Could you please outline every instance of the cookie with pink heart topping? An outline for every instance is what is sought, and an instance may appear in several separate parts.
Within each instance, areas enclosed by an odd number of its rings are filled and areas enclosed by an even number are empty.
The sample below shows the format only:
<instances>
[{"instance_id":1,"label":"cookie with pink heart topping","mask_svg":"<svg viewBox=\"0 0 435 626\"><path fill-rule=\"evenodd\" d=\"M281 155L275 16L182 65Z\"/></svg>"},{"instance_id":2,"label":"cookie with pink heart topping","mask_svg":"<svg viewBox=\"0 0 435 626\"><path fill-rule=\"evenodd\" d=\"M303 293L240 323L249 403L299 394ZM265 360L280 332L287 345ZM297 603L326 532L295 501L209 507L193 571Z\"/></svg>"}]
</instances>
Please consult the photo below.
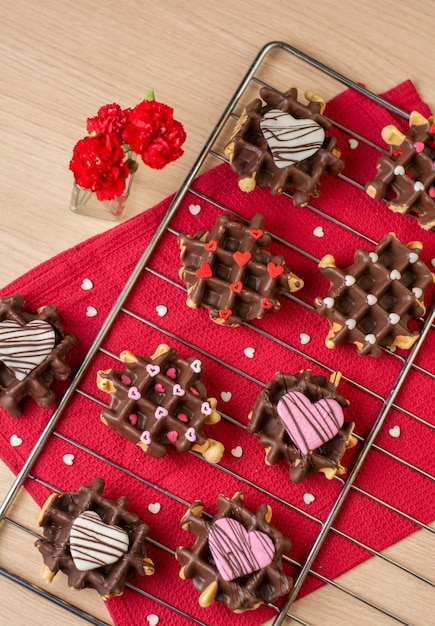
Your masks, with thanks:
<instances>
[{"instance_id":1,"label":"cookie with pink heart topping","mask_svg":"<svg viewBox=\"0 0 435 626\"><path fill-rule=\"evenodd\" d=\"M277 529L270 525L272 511L269 505L263 504L253 513L243 505L244 495L238 491L231 499L221 495L217 497L218 510L215 516L209 520L202 517L204 505L198 500L192 504L180 522L181 527L195 535L196 540L192 548L178 547L176 551L176 557L182 567L179 574L182 579L191 579L194 587L200 593L199 605L206 608L216 601L224 604L236 613L258 608L262 604L274 602L293 588L293 581L283 570L282 557L291 547L291 542Z\"/></svg>"},{"instance_id":2,"label":"cookie with pink heart topping","mask_svg":"<svg viewBox=\"0 0 435 626\"><path fill-rule=\"evenodd\" d=\"M249 432L258 434L261 443L266 450L265 464L272 465L284 458L290 463L290 479L298 485L309 473L322 472L329 480L337 474L345 474L346 468L341 465L341 460L346 450L356 444L356 439L352 434L355 423L345 421L344 412L350 403L337 392L337 386L342 375L335 371L329 379L321 375L313 376L311 370L303 370L293 375L278 372L259 395L249 416L250 420L247 428Z\"/></svg>"}]
</instances>

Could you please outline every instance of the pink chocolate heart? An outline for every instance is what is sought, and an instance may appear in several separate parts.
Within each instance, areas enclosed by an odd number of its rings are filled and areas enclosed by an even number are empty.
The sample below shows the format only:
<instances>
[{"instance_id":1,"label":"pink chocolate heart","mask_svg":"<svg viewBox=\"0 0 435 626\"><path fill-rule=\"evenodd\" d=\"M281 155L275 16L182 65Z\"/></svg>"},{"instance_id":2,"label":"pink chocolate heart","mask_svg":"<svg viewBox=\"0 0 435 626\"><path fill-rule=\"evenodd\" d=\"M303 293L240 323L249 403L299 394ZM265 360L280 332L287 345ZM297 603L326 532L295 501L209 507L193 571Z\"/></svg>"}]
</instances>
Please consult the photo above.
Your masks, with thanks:
<instances>
[{"instance_id":1,"label":"pink chocolate heart","mask_svg":"<svg viewBox=\"0 0 435 626\"><path fill-rule=\"evenodd\" d=\"M209 546L219 574L225 581L231 581L250 574L266 567L272 562L275 552L275 547L271 537L260 531L247 531L241 523L231 518L220 518L209 527Z\"/></svg>"},{"instance_id":2,"label":"pink chocolate heart","mask_svg":"<svg viewBox=\"0 0 435 626\"><path fill-rule=\"evenodd\" d=\"M344 418L342 409L338 402L332 399L322 399L313 403L302 392L292 391L283 396L277 404L277 412L292 440L303 454L308 454L331 439L336 435L343 424Z\"/></svg>"}]
</instances>

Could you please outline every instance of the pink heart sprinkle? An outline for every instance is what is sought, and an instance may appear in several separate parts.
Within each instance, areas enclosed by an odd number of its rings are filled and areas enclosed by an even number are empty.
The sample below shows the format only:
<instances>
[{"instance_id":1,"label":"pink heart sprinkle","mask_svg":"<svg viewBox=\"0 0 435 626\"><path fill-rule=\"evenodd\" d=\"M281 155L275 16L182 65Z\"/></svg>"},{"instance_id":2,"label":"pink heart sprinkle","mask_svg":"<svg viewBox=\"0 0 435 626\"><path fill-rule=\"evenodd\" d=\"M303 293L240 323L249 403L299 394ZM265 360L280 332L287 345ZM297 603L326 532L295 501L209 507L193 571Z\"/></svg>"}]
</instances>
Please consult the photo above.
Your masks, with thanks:
<instances>
[{"instance_id":1,"label":"pink heart sprinkle","mask_svg":"<svg viewBox=\"0 0 435 626\"><path fill-rule=\"evenodd\" d=\"M156 419L160 419L167 416L168 414L168 410L165 408L161 406L158 406L155 412L155 417Z\"/></svg>"},{"instance_id":2,"label":"pink heart sprinkle","mask_svg":"<svg viewBox=\"0 0 435 626\"><path fill-rule=\"evenodd\" d=\"M137 387L130 387L130 388L128 391L128 397L131 399L135 400L139 400L141 397L141 395Z\"/></svg>"},{"instance_id":3,"label":"pink heart sprinkle","mask_svg":"<svg viewBox=\"0 0 435 626\"><path fill-rule=\"evenodd\" d=\"M164 393L165 391L164 387L159 383L157 383L154 387L155 391L157 391L159 393Z\"/></svg>"},{"instance_id":4,"label":"pink heart sprinkle","mask_svg":"<svg viewBox=\"0 0 435 626\"><path fill-rule=\"evenodd\" d=\"M182 413L181 413L177 415L177 418L181 421L185 423L189 422L188 421L188 416L186 414Z\"/></svg>"},{"instance_id":5,"label":"pink heart sprinkle","mask_svg":"<svg viewBox=\"0 0 435 626\"><path fill-rule=\"evenodd\" d=\"M190 428L188 428L185 434L185 436L188 441L192 443L196 441L196 432L194 428L192 427Z\"/></svg>"},{"instance_id":6,"label":"pink heart sprinkle","mask_svg":"<svg viewBox=\"0 0 435 626\"><path fill-rule=\"evenodd\" d=\"M431 186L428 191L429 195L431 198L435 198L435 187Z\"/></svg>"},{"instance_id":7,"label":"pink heart sprinkle","mask_svg":"<svg viewBox=\"0 0 435 626\"><path fill-rule=\"evenodd\" d=\"M137 424L138 418L136 414L130 414L128 418L130 423L134 426Z\"/></svg>"},{"instance_id":8,"label":"pink heart sprinkle","mask_svg":"<svg viewBox=\"0 0 435 626\"><path fill-rule=\"evenodd\" d=\"M150 431L143 431L143 432L140 437L140 439L145 445L149 445L152 443Z\"/></svg>"},{"instance_id":9,"label":"pink heart sprinkle","mask_svg":"<svg viewBox=\"0 0 435 626\"><path fill-rule=\"evenodd\" d=\"M193 395L198 396L199 396L199 392L193 387L190 387L189 390Z\"/></svg>"},{"instance_id":10,"label":"pink heart sprinkle","mask_svg":"<svg viewBox=\"0 0 435 626\"><path fill-rule=\"evenodd\" d=\"M178 432L174 431L169 431L167 434L167 439L173 443L178 439Z\"/></svg>"},{"instance_id":11,"label":"pink heart sprinkle","mask_svg":"<svg viewBox=\"0 0 435 626\"><path fill-rule=\"evenodd\" d=\"M414 147L417 153L422 153L425 147L425 146L423 142L415 142L414 145Z\"/></svg>"},{"instance_id":12,"label":"pink heart sprinkle","mask_svg":"<svg viewBox=\"0 0 435 626\"><path fill-rule=\"evenodd\" d=\"M209 415L212 413L212 409L209 403L208 402L204 402L201 407L201 413L205 415Z\"/></svg>"},{"instance_id":13,"label":"pink heart sprinkle","mask_svg":"<svg viewBox=\"0 0 435 626\"><path fill-rule=\"evenodd\" d=\"M149 364L146 366L146 370L148 374L152 377L156 376L160 371L160 367L157 365Z\"/></svg>"},{"instance_id":14,"label":"pink heart sprinkle","mask_svg":"<svg viewBox=\"0 0 435 626\"><path fill-rule=\"evenodd\" d=\"M176 367L169 367L166 372L166 376L174 380L177 378L177 372L175 368Z\"/></svg>"},{"instance_id":15,"label":"pink heart sprinkle","mask_svg":"<svg viewBox=\"0 0 435 626\"><path fill-rule=\"evenodd\" d=\"M130 377L126 375L122 375L121 378L121 382L126 385L130 385L132 381Z\"/></svg>"}]
</instances>

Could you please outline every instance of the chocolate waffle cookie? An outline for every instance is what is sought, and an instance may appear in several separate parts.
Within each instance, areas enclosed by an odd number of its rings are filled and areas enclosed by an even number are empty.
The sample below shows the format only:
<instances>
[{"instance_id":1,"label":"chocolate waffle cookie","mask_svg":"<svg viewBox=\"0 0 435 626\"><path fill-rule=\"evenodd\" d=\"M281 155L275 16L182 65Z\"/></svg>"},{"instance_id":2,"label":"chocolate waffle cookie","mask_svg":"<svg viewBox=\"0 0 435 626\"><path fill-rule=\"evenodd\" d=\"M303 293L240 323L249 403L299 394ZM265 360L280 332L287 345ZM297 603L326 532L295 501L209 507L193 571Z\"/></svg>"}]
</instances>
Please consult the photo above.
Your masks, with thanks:
<instances>
[{"instance_id":1,"label":"chocolate waffle cookie","mask_svg":"<svg viewBox=\"0 0 435 626\"><path fill-rule=\"evenodd\" d=\"M217 497L218 513L209 521L202 518L204 504L200 501L193 502L180 522L181 527L197 536L193 548L179 547L176 551L176 558L182 566L179 574L182 579L191 579L194 587L200 593L199 604L203 607L208 607L215 601L222 603L237 613L258 608L262 604L273 602L290 591L293 585L293 580L283 572L282 555L291 549L291 541L270 524L272 513L270 505L263 504L254 513L243 506L243 493L238 492L230 499L222 495Z\"/></svg>"},{"instance_id":2,"label":"chocolate waffle cookie","mask_svg":"<svg viewBox=\"0 0 435 626\"><path fill-rule=\"evenodd\" d=\"M313 376L311 370L303 370L293 375L277 373L258 396L249 417L248 432L258 434L260 442L266 450L265 461L267 465L272 465L285 458L290 464L289 474L293 483L300 484L308 473L321 472L330 480L337 474L344 474L347 469L340 464L345 450L357 444L352 434L355 423L345 421L343 411L350 403L336 391L341 375L336 371L329 380L321 375Z\"/></svg>"},{"instance_id":3,"label":"chocolate waffle cookie","mask_svg":"<svg viewBox=\"0 0 435 626\"><path fill-rule=\"evenodd\" d=\"M154 573L154 565L151 559L146 556L144 543L149 531L147 524L141 520L137 514L128 511L128 498L120 497L116 502L101 496L106 482L101 478L96 478L87 486L81 486L77 492L72 492L61 495L54 493L48 498L37 519L37 524L43 528L43 537L34 542L43 556L44 564L41 570L41 578L46 582L51 582L59 570L68 575L68 585L74 589L93 588L106 600L112 597L122 595L126 581L131 574L150 575Z\"/></svg>"},{"instance_id":4,"label":"chocolate waffle cookie","mask_svg":"<svg viewBox=\"0 0 435 626\"><path fill-rule=\"evenodd\" d=\"M325 174L337 175L343 168L345 163L340 159L340 150L337 146L335 137L326 137L326 131L330 129L331 123L322 114L325 107L324 99L311 91L304 93L309 104L305 105L297 100L297 91L294 87L283 93L263 86L259 92L262 99L256 98L243 111L235 127L230 140L225 149L225 153L238 177L238 185L242 191L251 192L258 185L265 188L270 188L273 194L280 194L285 191L292 192L294 206L301 207L308 203L310 196L320 196L320 178Z\"/></svg>"},{"instance_id":5,"label":"chocolate waffle cookie","mask_svg":"<svg viewBox=\"0 0 435 626\"><path fill-rule=\"evenodd\" d=\"M326 296L315 300L317 312L328 319L330 323L330 330L326 339L326 344L329 349L346 342L355 343L359 355L381 355L381 347L396 347L409 350L419 337L419 330L412 330L407 326L411 320L417 320L425 314L424 295L426 289L435 281L435 276L419 258L422 248L422 243L413 241L405 245L398 241L394 234L386 234L374 251L360 249L356 251L353 264L345 269L336 268L333 255L327 255L319 262L319 270L330 282L330 288Z\"/></svg>"},{"instance_id":6,"label":"chocolate waffle cookie","mask_svg":"<svg viewBox=\"0 0 435 626\"><path fill-rule=\"evenodd\" d=\"M65 333L61 325L57 308L53 306L40 307L35 315L22 310L25 302L22 295L16 294L0 299L0 403L11 416L18 417L21 413L19 404L27 396L31 396L43 409L51 406L55 400L55 394L50 388L54 380L66 380L70 374L70 368L65 362L65 356L76 345L76 337Z\"/></svg>"},{"instance_id":7,"label":"chocolate waffle cookie","mask_svg":"<svg viewBox=\"0 0 435 626\"><path fill-rule=\"evenodd\" d=\"M435 125L433 117L427 119L415 111L410 114L410 127L406 136L393 125L386 126L381 133L384 140L390 147L390 155L380 157L377 163L377 175L366 184L366 194L375 199L385 199L389 208L396 212L414 217L423 229L428 230L435 226Z\"/></svg>"},{"instance_id":8,"label":"chocolate waffle cookie","mask_svg":"<svg viewBox=\"0 0 435 626\"><path fill-rule=\"evenodd\" d=\"M211 231L201 231L193 236L182 234L178 237L183 267L179 271L180 278L186 283L188 293L187 304L190 308L206 307L212 320L220 325L237 326L244 321L262 318L265 313L279 310L280 304L276 296L285 292L293 292L302 288L304 282L289 270L282 256L274 256L260 247L270 244L271 236L264 231L263 218L262 214L257 214L248 225L224 215L219 216Z\"/></svg>"},{"instance_id":9,"label":"chocolate waffle cookie","mask_svg":"<svg viewBox=\"0 0 435 626\"><path fill-rule=\"evenodd\" d=\"M214 424L220 420L220 416L215 409L217 402L215 398L208 398L205 386L200 380L203 370L201 361L194 357L184 360L177 356L176 350L162 343L151 357L139 357L126 350L119 356L125 367L118 372L113 369L99 371L97 375L97 387L111 396L110 407L101 411L101 420L120 435L139 446L150 456L159 458L165 455L169 444L179 451L193 450L202 454L208 462L219 463L225 449L221 443L207 437L204 433L204 426Z\"/></svg>"}]
</instances>

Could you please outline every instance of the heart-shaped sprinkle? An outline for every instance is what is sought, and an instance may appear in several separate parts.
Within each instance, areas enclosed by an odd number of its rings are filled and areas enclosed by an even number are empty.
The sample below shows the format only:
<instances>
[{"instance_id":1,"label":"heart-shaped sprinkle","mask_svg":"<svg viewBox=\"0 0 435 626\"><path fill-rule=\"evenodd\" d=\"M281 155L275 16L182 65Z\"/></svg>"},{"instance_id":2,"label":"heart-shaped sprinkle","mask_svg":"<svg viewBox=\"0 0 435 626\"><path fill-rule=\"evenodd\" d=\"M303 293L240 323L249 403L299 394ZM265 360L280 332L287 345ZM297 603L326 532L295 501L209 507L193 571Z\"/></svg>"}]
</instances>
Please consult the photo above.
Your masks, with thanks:
<instances>
[{"instance_id":1,"label":"heart-shaped sprinkle","mask_svg":"<svg viewBox=\"0 0 435 626\"><path fill-rule=\"evenodd\" d=\"M417 299L421 299L423 293L422 289L418 287L414 287L412 290L412 292Z\"/></svg>"},{"instance_id":2,"label":"heart-shaped sprinkle","mask_svg":"<svg viewBox=\"0 0 435 626\"><path fill-rule=\"evenodd\" d=\"M396 312L395 314L394 312L389 314L388 319L390 323L390 324L395 325L399 323L400 321L400 317Z\"/></svg>"},{"instance_id":3,"label":"heart-shaped sprinkle","mask_svg":"<svg viewBox=\"0 0 435 626\"><path fill-rule=\"evenodd\" d=\"M375 252L370 252L369 255L370 260L374 263L376 263L377 262L379 258L377 253Z\"/></svg>"},{"instance_id":4,"label":"heart-shaped sprinkle","mask_svg":"<svg viewBox=\"0 0 435 626\"><path fill-rule=\"evenodd\" d=\"M178 415L177 413L177 419L184 423L188 423L188 417L187 415L183 413L179 413Z\"/></svg>"},{"instance_id":5,"label":"heart-shaped sprinkle","mask_svg":"<svg viewBox=\"0 0 435 626\"><path fill-rule=\"evenodd\" d=\"M174 380L177 378L177 372L175 367L171 367L167 369L165 373L167 377L168 377Z\"/></svg>"},{"instance_id":6,"label":"heart-shaped sprinkle","mask_svg":"<svg viewBox=\"0 0 435 626\"><path fill-rule=\"evenodd\" d=\"M260 128L266 140L276 166L281 169L305 160L314 155L321 147L325 138L325 131L316 121L308 119L298 119L286 112L278 109L271 109L265 113L260 123Z\"/></svg>"},{"instance_id":7,"label":"heart-shaped sprinkle","mask_svg":"<svg viewBox=\"0 0 435 626\"><path fill-rule=\"evenodd\" d=\"M392 155L394 156L398 156L402 154L403 152L404 151L398 148L396 148L392 151Z\"/></svg>"},{"instance_id":8,"label":"heart-shaped sprinkle","mask_svg":"<svg viewBox=\"0 0 435 626\"><path fill-rule=\"evenodd\" d=\"M435 268L435 258L432 258L430 262L433 268L434 266Z\"/></svg>"},{"instance_id":9,"label":"heart-shaped sprinkle","mask_svg":"<svg viewBox=\"0 0 435 626\"><path fill-rule=\"evenodd\" d=\"M210 241L204 244L204 249L207 251L216 251L217 249L217 241L215 240L210 240Z\"/></svg>"},{"instance_id":10,"label":"heart-shaped sprinkle","mask_svg":"<svg viewBox=\"0 0 435 626\"><path fill-rule=\"evenodd\" d=\"M322 226L317 226L313 231L313 235L318 238L320 238L324 237L324 230Z\"/></svg>"},{"instance_id":11,"label":"heart-shaped sprinkle","mask_svg":"<svg viewBox=\"0 0 435 626\"><path fill-rule=\"evenodd\" d=\"M349 318L345 320L345 324L349 330L353 330L356 326L356 320L354 319Z\"/></svg>"},{"instance_id":12,"label":"heart-shaped sprinkle","mask_svg":"<svg viewBox=\"0 0 435 626\"><path fill-rule=\"evenodd\" d=\"M243 288L243 284L242 281L239 280L234 283L230 284L230 289L235 293L239 294L241 293Z\"/></svg>"},{"instance_id":13,"label":"heart-shaped sprinkle","mask_svg":"<svg viewBox=\"0 0 435 626\"><path fill-rule=\"evenodd\" d=\"M425 147L425 146L423 142L422 142L419 141L414 143L414 148L417 153L422 153Z\"/></svg>"},{"instance_id":14,"label":"heart-shaped sprinkle","mask_svg":"<svg viewBox=\"0 0 435 626\"><path fill-rule=\"evenodd\" d=\"M350 275L346 275L344 278L344 284L347 286L351 286L355 284L356 280L354 276Z\"/></svg>"},{"instance_id":15,"label":"heart-shaped sprinkle","mask_svg":"<svg viewBox=\"0 0 435 626\"><path fill-rule=\"evenodd\" d=\"M414 190L417 192L424 191L425 189L425 188L424 184L420 181L416 181L414 184Z\"/></svg>"},{"instance_id":16,"label":"heart-shaped sprinkle","mask_svg":"<svg viewBox=\"0 0 435 626\"><path fill-rule=\"evenodd\" d=\"M136 425L138 420L138 416L135 414L133 413L128 416L128 418L129 422L134 426Z\"/></svg>"},{"instance_id":17,"label":"heart-shaped sprinkle","mask_svg":"<svg viewBox=\"0 0 435 626\"><path fill-rule=\"evenodd\" d=\"M348 143L351 149L356 149L358 147L359 143L355 138L350 138L348 141Z\"/></svg>"},{"instance_id":18,"label":"heart-shaped sprinkle","mask_svg":"<svg viewBox=\"0 0 435 626\"><path fill-rule=\"evenodd\" d=\"M248 347L244 349L244 354L246 357L251 359L254 358L255 353L255 349L252 347Z\"/></svg>"},{"instance_id":19,"label":"heart-shaped sprinkle","mask_svg":"<svg viewBox=\"0 0 435 626\"><path fill-rule=\"evenodd\" d=\"M277 412L290 437L303 454L307 454L335 436L343 425L344 417L342 409L336 400L322 398L313 404L302 392L292 391L284 395L277 403Z\"/></svg>"},{"instance_id":20,"label":"heart-shaped sprinkle","mask_svg":"<svg viewBox=\"0 0 435 626\"><path fill-rule=\"evenodd\" d=\"M372 345L374 345L376 342L376 336L373 334L367 334L364 338L366 342Z\"/></svg>"},{"instance_id":21,"label":"heart-shaped sprinkle","mask_svg":"<svg viewBox=\"0 0 435 626\"><path fill-rule=\"evenodd\" d=\"M227 321L232 315L232 310L230 309L223 309L219 310L219 315L223 320Z\"/></svg>"},{"instance_id":22,"label":"heart-shaped sprinkle","mask_svg":"<svg viewBox=\"0 0 435 626\"><path fill-rule=\"evenodd\" d=\"M305 345L310 342L311 338L307 333L300 333L300 343L303 345Z\"/></svg>"},{"instance_id":23,"label":"heart-shaped sprinkle","mask_svg":"<svg viewBox=\"0 0 435 626\"><path fill-rule=\"evenodd\" d=\"M410 252L409 255L409 262L410 264L414 264L418 261L419 257L419 255L415 252Z\"/></svg>"},{"instance_id":24,"label":"heart-shaped sprinkle","mask_svg":"<svg viewBox=\"0 0 435 626\"><path fill-rule=\"evenodd\" d=\"M235 458L239 458L242 456L243 452L243 450L241 446L239 445L235 447L231 450L232 457L233 455Z\"/></svg>"},{"instance_id":25,"label":"heart-shaped sprinkle","mask_svg":"<svg viewBox=\"0 0 435 626\"><path fill-rule=\"evenodd\" d=\"M250 229L250 235L256 240L260 239L263 235L264 234L263 230L259 229Z\"/></svg>"},{"instance_id":26,"label":"heart-shaped sprinkle","mask_svg":"<svg viewBox=\"0 0 435 626\"><path fill-rule=\"evenodd\" d=\"M325 297L323 300L323 304L329 309L333 308L333 307L335 303L333 298L331 297Z\"/></svg>"},{"instance_id":27,"label":"heart-shaped sprinkle","mask_svg":"<svg viewBox=\"0 0 435 626\"><path fill-rule=\"evenodd\" d=\"M123 374L122 376L121 374L121 382L125 385L127 386L131 384L132 382L131 378L127 375Z\"/></svg>"},{"instance_id":28,"label":"heart-shaped sprinkle","mask_svg":"<svg viewBox=\"0 0 435 626\"><path fill-rule=\"evenodd\" d=\"M373 294L368 294L367 297L367 303L371 306L375 305L376 304L378 300L376 296Z\"/></svg>"},{"instance_id":29,"label":"heart-shaped sprinkle","mask_svg":"<svg viewBox=\"0 0 435 626\"><path fill-rule=\"evenodd\" d=\"M189 392L196 396L199 396L199 392L198 391L195 387L192 386L189 388Z\"/></svg>"},{"instance_id":30,"label":"heart-shaped sprinkle","mask_svg":"<svg viewBox=\"0 0 435 626\"><path fill-rule=\"evenodd\" d=\"M221 395L221 399L225 402L229 402L230 401L232 397L232 394L229 390L228 392L224 391L219 395Z\"/></svg>"},{"instance_id":31,"label":"heart-shaped sprinkle","mask_svg":"<svg viewBox=\"0 0 435 626\"><path fill-rule=\"evenodd\" d=\"M401 431L400 426L396 425L394 427L390 428L388 432L391 437L396 438L400 437Z\"/></svg>"},{"instance_id":32,"label":"heart-shaped sprinkle","mask_svg":"<svg viewBox=\"0 0 435 626\"><path fill-rule=\"evenodd\" d=\"M393 280L400 280L401 278L401 274L397 269L393 269L390 274L390 279Z\"/></svg>"},{"instance_id":33,"label":"heart-shaped sprinkle","mask_svg":"<svg viewBox=\"0 0 435 626\"><path fill-rule=\"evenodd\" d=\"M211 268L209 264L203 261L202 261L199 268L196 270L195 275L199 278L208 278L212 277L212 272Z\"/></svg>"},{"instance_id":34,"label":"heart-shaped sprinkle","mask_svg":"<svg viewBox=\"0 0 435 626\"><path fill-rule=\"evenodd\" d=\"M315 498L313 494L307 492L307 493L304 494L303 499L305 503L306 504L308 505L315 501Z\"/></svg>"},{"instance_id":35,"label":"heart-shaped sprinkle","mask_svg":"<svg viewBox=\"0 0 435 626\"><path fill-rule=\"evenodd\" d=\"M13 320L6 319L0 322L0 361L13 372L16 378L21 381L34 369L47 358L52 351L55 345L55 332L52 326L46 321L37 319L30 321L24 326Z\"/></svg>"},{"instance_id":36,"label":"heart-shaped sprinkle","mask_svg":"<svg viewBox=\"0 0 435 626\"><path fill-rule=\"evenodd\" d=\"M233 257L235 261L239 267L243 267L245 265L249 262L251 258L251 253L249 252L245 252L238 251L234 252Z\"/></svg>"},{"instance_id":37,"label":"heart-shaped sprinkle","mask_svg":"<svg viewBox=\"0 0 435 626\"><path fill-rule=\"evenodd\" d=\"M173 388L173 395L181 397L185 395L185 391L179 384L175 384Z\"/></svg>"},{"instance_id":38,"label":"heart-shaped sprinkle","mask_svg":"<svg viewBox=\"0 0 435 626\"><path fill-rule=\"evenodd\" d=\"M91 318L97 316L98 313L97 309L93 306L88 306L86 310L86 316Z\"/></svg>"},{"instance_id":39,"label":"heart-shaped sprinkle","mask_svg":"<svg viewBox=\"0 0 435 626\"><path fill-rule=\"evenodd\" d=\"M148 505L148 509L151 513L155 515L159 513L161 509L161 504L157 502L153 503L149 503Z\"/></svg>"},{"instance_id":40,"label":"heart-shaped sprinkle","mask_svg":"<svg viewBox=\"0 0 435 626\"><path fill-rule=\"evenodd\" d=\"M156 614L152 613L153 614L149 614L147 617L148 626L157 626L159 622L159 618Z\"/></svg>"},{"instance_id":41,"label":"heart-shaped sprinkle","mask_svg":"<svg viewBox=\"0 0 435 626\"><path fill-rule=\"evenodd\" d=\"M133 386L131 387L130 387L127 394L130 399L134 400L138 400L141 398L141 394L137 387Z\"/></svg>"},{"instance_id":42,"label":"heart-shaped sprinkle","mask_svg":"<svg viewBox=\"0 0 435 626\"><path fill-rule=\"evenodd\" d=\"M273 304L270 300L266 298L262 298L261 303L261 308L264 310L268 310L272 309L273 305Z\"/></svg>"},{"instance_id":43,"label":"heart-shaped sprinkle","mask_svg":"<svg viewBox=\"0 0 435 626\"><path fill-rule=\"evenodd\" d=\"M72 466L74 462L75 456L74 454L68 453L69 454L64 454L62 457L62 461L68 466Z\"/></svg>"},{"instance_id":44,"label":"heart-shaped sprinkle","mask_svg":"<svg viewBox=\"0 0 435 626\"><path fill-rule=\"evenodd\" d=\"M190 205L189 206L189 212L193 215L195 216L199 214L201 210L201 206L196 204L192 204Z\"/></svg>"},{"instance_id":45,"label":"heart-shaped sprinkle","mask_svg":"<svg viewBox=\"0 0 435 626\"><path fill-rule=\"evenodd\" d=\"M428 191L428 193L431 198L435 198L435 187L431 186Z\"/></svg>"},{"instance_id":46,"label":"heart-shaped sprinkle","mask_svg":"<svg viewBox=\"0 0 435 626\"><path fill-rule=\"evenodd\" d=\"M165 393L165 390L163 386L159 383L158 383L154 386L154 390L158 392L159 393Z\"/></svg>"},{"instance_id":47,"label":"heart-shaped sprinkle","mask_svg":"<svg viewBox=\"0 0 435 626\"><path fill-rule=\"evenodd\" d=\"M155 411L155 417L156 419L160 419L167 416L168 415L168 411L165 407L159 406L158 406Z\"/></svg>"},{"instance_id":48,"label":"heart-shaped sprinkle","mask_svg":"<svg viewBox=\"0 0 435 626\"><path fill-rule=\"evenodd\" d=\"M86 571L95 569L115 563L128 551L129 544L129 540L127 532L118 526L107 524L104 523L99 515L95 511L89 510L82 513L74 519L71 527L70 536L70 550L73 561L76 567L80 571Z\"/></svg>"},{"instance_id":49,"label":"heart-shaped sprinkle","mask_svg":"<svg viewBox=\"0 0 435 626\"><path fill-rule=\"evenodd\" d=\"M159 317L163 317L167 314L168 310L166 306L161 304L156 306L156 311Z\"/></svg>"},{"instance_id":50,"label":"heart-shaped sprinkle","mask_svg":"<svg viewBox=\"0 0 435 626\"><path fill-rule=\"evenodd\" d=\"M154 377L158 374L160 373L160 367L159 365L147 364L146 368L146 372L150 375L148 376Z\"/></svg>"},{"instance_id":51,"label":"heart-shaped sprinkle","mask_svg":"<svg viewBox=\"0 0 435 626\"><path fill-rule=\"evenodd\" d=\"M185 434L185 438L190 442L195 442L197 437L196 438L196 433L195 428L191 427L189 428L188 428Z\"/></svg>"},{"instance_id":52,"label":"heart-shaped sprinkle","mask_svg":"<svg viewBox=\"0 0 435 626\"><path fill-rule=\"evenodd\" d=\"M267 567L272 561L275 554L275 547L271 538L259 530L247 531L243 525L235 519L225 517L216 520L209 528L209 533L208 537L211 554L221 577L226 581L231 581L250 574Z\"/></svg>"},{"instance_id":53,"label":"heart-shaped sprinkle","mask_svg":"<svg viewBox=\"0 0 435 626\"><path fill-rule=\"evenodd\" d=\"M195 359L190 365L190 368L196 373L200 373L201 371L202 363L199 359Z\"/></svg>"},{"instance_id":54,"label":"heart-shaped sprinkle","mask_svg":"<svg viewBox=\"0 0 435 626\"><path fill-rule=\"evenodd\" d=\"M151 435L150 431L146 430L144 431L143 431L140 437L140 441L141 441L146 445L150 445L152 442Z\"/></svg>"},{"instance_id":55,"label":"heart-shaped sprinkle","mask_svg":"<svg viewBox=\"0 0 435 626\"><path fill-rule=\"evenodd\" d=\"M394 170L394 174L397 176L400 176L405 174L405 170L403 166L401 165L397 165Z\"/></svg>"},{"instance_id":56,"label":"heart-shaped sprinkle","mask_svg":"<svg viewBox=\"0 0 435 626\"><path fill-rule=\"evenodd\" d=\"M12 434L10 437L10 445L13 447L19 447L23 442L22 438L15 434Z\"/></svg>"},{"instance_id":57,"label":"heart-shaped sprinkle","mask_svg":"<svg viewBox=\"0 0 435 626\"><path fill-rule=\"evenodd\" d=\"M273 262L269 262L267 265L267 270L270 277L270 278L274 280L284 273L284 269L283 265L277 265Z\"/></svg>"},{"instance_id":58,"label":"heart-shaped sprinkle","mask_svg":"<svg viewBox=\"0 0 435 626\"><path fill-rule=\"evenodd\" d=\"M201 409L201 413L205 415L209 415L212 413L212 409L210 405L207 401L206 401L202 403Z\"/></svg>"},{"instance_id":59,"label":"heart-shaped sprinkle","mask_svg":"<svg viewBox=\"0 0 435 626\"><path fill-rule=\"evenodd\" d=\"M81 288L82 290L87 291L92 289L94 285L93 286L93 282L88 278L86 278L82 281Z\"/></svg>"},{"instance_id":60,"label":"heart-shaped sprinkle","mask_svg":"<svg viewBox=\"0 0 435 626\"><path fill-rule=\"evenodd\" d=\"M169 431L167 434L167 438L171 443L175 443L177 440L179 436L178 432L176 431Z\"/></svg>"}]
</instances>

